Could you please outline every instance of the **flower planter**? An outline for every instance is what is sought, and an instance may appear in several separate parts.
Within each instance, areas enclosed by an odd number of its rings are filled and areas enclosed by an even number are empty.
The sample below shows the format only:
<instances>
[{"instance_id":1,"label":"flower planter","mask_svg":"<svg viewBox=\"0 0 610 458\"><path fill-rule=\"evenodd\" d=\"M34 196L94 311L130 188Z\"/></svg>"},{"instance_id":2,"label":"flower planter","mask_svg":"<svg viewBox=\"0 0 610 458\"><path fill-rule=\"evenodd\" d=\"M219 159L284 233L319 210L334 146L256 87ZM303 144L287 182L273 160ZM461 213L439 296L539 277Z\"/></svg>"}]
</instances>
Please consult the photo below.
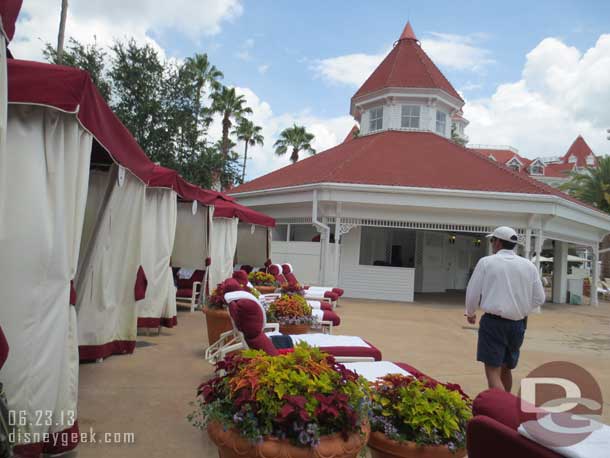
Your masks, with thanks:
<instances>
[{"instance_id":1,"label":"flower planter","mask_svg":"<svg viewBox=\"0 0 610 458\"><path fill-rule=\"evenodd\" d=\"M213 344L219 339L221 334L232 329L232 325L228 310L224 309L214 309L206 307L202 310L206 317L206 321L208 340L209 345Z\"/></svg>"},{"instance_id":2,"label":"flower planter","mask_svg":"<svg viewBox=\"0 0 610 458\"><path fill-rule=\"evenodd\" d=\"M308 334L311 328L310 324L280 324L279 329L280 333L287 335L304 334Z\"/></svg>"},{"instance_id":3,"label":"flower planter","mask_svg":"<svg viewBox=\"0 0 610 458\"><path fill-rule=\"evenodd\" d=\"M275 292L276 288L275 286L269 286L255 285L254 288L258 290L261 294L270 294Z\"/></svg>"},{"instance_id":4,"label":"flower planter","mask_svg":"<svg viewBox=\"0 0 610 458\"><path fill-rule=\"evenodd\" d=\"M250 442L231 429L225 430L219 423L213 422L207 426L207 431L210 438L218 448L219 458L282 458L286 457L295 458L356 458L365 444L368 434L362 435L356 433L349 435L346 441L338 434L320 437L320 445L314 448L308 447L299 447L292 445L286 440L281 440L274 438L267 438L258 444Z\"/></svg>"},{"instance_id":5,"label":"flower planter","mask_svg":"<svg viewBox=\"0 0 610 458\"><path fill-rule=\"evenodd\" d=\"M454 453L449 450L447 446L419 446L413 442L400 442L392 440L380 432L371 432L369 439L368 446L370 449L372 458L463 458L466 453L466 449L461 449Z\"/></svg>"}]
</instances>

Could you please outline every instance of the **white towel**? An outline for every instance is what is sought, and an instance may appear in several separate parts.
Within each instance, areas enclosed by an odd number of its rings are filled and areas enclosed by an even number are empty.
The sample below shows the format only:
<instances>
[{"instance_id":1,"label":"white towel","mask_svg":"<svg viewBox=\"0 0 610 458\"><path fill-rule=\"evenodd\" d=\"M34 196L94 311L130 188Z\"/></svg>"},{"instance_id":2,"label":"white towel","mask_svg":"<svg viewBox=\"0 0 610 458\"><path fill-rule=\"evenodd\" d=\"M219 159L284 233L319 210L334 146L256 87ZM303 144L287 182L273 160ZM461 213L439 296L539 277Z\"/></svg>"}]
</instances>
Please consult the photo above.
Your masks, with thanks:
<instances>
[{"instance_id":1,"label":"white towel","mask_svg":"<svg viewBox=\"0 0 610 458\"><path fill-rule=\"evenodd\" d=\"M306 342L308 345L316 347L360 347L371 348L364 340L359 337L355 336L331 335L319 333L314 334L292 335L291 336L295 345L300 342Z\"/></svg>"},{"instance_id":2,"label":"white towel","mask_svg":"<svg viewBox=\"0 0 610 458\"><path fill-rule=\"evenodd\" d=\"M389 374L399 374L405 376L411 376L412 374L393 363L388 361L375 361L373 362L360 362L344 363L345 367L355 372L359 375L362 376L370 382L374 382L379 378Z\"/></svg>"},{"instance_id":3,"label":"white towel","mask_svg":"<svg viewBox=\"0 0 610 458\"><path fill-rule=\"evenodd\" d=\"M311 300L306 301L313 310L317 310L321 309L321 302L319 301Z\"/></svg>"},{"instance_id":4,"label":"white towel","mask_svg":"<svg viewBox=\"0 0 610 458\"><path fill-rule=\"evenodd\" d=\"M180 268L177 274L178 278L187 280L191 278L194 273L196 269Z\"/></svg>"},{"instance_id":5,"label":"white towel","mask_svg":"<svg viewBox=\"0 0 610 458\"><path fill-rule=\"evenodd\" d=\"M323 320L324 312L323 310L319 309L312 309L312 316L318 320L318 321L322 321Z\"/></svg>"},{"instance_id":6,"label":"white towel","mask_svg":"<svg viewBox=\"0 0 610 458\"><path fill-rule=\"evenodd\" d=\"M610 427L597 421L583 418L583 420L592 421L592 428L599 428L591 432L589 436L577 444L565 447L547 447L543 438L531 434L532 431L537 431L537 429L524 427L528 422L519 426L518 430L521 435L567 458L608 458L610 455ZM540 421L546 419L550 419L550 416L544 416ZM572 417L578 419L577 414Z\"/></svg>"}]
</instances>

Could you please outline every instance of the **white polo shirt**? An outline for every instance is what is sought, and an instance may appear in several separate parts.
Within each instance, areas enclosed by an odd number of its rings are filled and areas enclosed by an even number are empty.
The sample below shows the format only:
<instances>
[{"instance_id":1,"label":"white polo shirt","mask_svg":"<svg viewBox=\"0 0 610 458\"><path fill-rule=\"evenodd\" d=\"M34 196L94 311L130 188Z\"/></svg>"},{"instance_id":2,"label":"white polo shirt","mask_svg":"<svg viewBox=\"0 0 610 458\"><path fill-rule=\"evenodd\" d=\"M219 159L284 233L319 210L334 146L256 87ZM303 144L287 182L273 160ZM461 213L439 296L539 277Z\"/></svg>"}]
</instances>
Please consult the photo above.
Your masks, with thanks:
<instances>
[{"instance_id":1,"label":"white polo shirt","mask_svg":"<svg viewBox=\"0 0 610 458\"><path fill-rule=\"evenodd\" d=\"M470 316L474 315L479 305L483 311L512 320L520 320L528 316L531 311L545 302L545 292L538 271L532 262L517 255L513 250L500 250L494 255L484 257L479 260L470 279L466 293L466 314Z\"/></svg>"}]
</instances>

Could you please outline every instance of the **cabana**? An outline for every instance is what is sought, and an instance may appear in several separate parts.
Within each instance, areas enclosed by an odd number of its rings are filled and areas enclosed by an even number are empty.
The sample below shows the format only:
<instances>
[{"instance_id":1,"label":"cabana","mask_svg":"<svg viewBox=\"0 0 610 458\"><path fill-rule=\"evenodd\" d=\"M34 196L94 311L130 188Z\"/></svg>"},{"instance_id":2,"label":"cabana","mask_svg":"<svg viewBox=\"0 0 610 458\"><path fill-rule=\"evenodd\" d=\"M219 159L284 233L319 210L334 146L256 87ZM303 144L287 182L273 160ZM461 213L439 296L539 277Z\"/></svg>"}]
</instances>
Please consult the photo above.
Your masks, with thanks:
<instances>
[{"instance_id":1,"label":"cabana","mask_svg":"<svg viewBox=\"0 0 610 458\"><path fill-rule=\"evenodd\" d=\"M206 193L151 162L128 131L108 107L85 72L67 67L8 59L8 103L7 146L0 155L2 174L3 201L0 207L0 287L6 307L0 307L0 319L12 350L1 373L10 409L25 412L32 435L27 447L30 454L64 452L76 446L72 432L78 431L76 416L78 377L79 344L87 360L103 357L118 351L127 351L135 346L136 300L144 298L146 278L142 257L148 188L156 188L188 198L211 202L218 197L219 193ZM53 411L52 426L35 423L36 412ZM61 447L41 442L44 434L61 432L67 434L57 442Z\"/></svg>"}]
</instances>

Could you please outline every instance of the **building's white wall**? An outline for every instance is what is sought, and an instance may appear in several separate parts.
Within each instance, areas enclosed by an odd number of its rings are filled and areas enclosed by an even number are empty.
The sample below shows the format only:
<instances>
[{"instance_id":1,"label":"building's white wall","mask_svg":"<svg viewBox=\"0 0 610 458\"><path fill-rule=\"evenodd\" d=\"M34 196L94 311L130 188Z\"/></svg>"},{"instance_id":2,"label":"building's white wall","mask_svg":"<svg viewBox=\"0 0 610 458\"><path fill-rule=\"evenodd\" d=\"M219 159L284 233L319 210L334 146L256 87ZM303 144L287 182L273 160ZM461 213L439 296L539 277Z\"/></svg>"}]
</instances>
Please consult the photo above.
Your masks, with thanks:
<instances>
[{"instance_id":1,"label":"building's white wall","mask_svg":"<svg viewBox=\"0 0 610 458\"><path fill-rule=\"evenodd\" d=\"M343 237L341 250L340 285L345 291L345 297L369 299L379 299L406 302L413 302L415 269L406 268L359 265L360 240L361 232L360 228L355 228Z\"/></svg>"},{"instance_id":2,"label":"building's white wall","mask_svg":"<svg viewBox=\"0 0 610 458\"><path fill-rule=\"evenodd\" d=\"M273 262L279 264L288 263L292 264L297 278L304 284L318 284L319 280L320 264L320 243L314 242L283 242L273 241L271 248L271 258Z\"/></svg>"}]
</instances>

